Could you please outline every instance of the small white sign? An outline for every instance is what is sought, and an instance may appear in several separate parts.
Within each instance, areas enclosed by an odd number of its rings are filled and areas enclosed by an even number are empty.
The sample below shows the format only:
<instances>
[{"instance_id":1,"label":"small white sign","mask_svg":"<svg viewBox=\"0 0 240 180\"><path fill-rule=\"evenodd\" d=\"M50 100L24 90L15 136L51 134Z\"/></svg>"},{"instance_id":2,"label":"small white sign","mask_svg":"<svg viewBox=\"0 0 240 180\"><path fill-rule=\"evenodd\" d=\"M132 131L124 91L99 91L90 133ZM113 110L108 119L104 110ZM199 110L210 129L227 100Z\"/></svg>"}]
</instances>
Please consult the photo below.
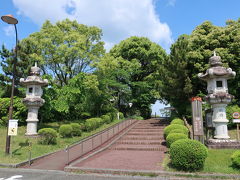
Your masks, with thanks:
<instances>
[{"instance_id":1,"label":"small white sign","mask_svg":"<svg viewBox=\"0 0 240 180\"><path fill-rule=\"evenodd\" d=\"M233 123L240 123L240 119L233 119Z\"/></svg>"},{"instance_id":2,"label":"small white sign","mask_svg":"<svg viewBox=\"0 0 240 180\"><path fill-rule=\"evenodd\" d=\"M9 120L8 132L8 136L16 136L17 134L18 124L18 120L10 119L12 120Z\"/></svg>"}]
</instances>

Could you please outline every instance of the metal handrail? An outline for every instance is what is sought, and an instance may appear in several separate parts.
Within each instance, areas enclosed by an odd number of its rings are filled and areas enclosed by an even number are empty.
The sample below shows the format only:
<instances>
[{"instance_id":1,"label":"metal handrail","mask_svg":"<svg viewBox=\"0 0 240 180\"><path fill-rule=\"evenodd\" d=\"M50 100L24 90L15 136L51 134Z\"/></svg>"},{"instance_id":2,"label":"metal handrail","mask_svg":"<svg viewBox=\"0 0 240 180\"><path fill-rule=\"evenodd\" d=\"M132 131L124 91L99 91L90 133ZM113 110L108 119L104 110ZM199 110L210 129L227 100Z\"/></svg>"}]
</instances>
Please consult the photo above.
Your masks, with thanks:
<instances>
[{"instance_id":1,"label":"metal handrail","mask_svg":"<svg viewBox=\"0 0 240 180\"><path fill-rule=\"evenodd\" d=\"M69 145L69 149L70 147L74 147L74 146L82 143L86 141L99 135L104 133L109 130L116 127L118 125L122 123L130 120L135 120L133 119L125 119L127 120L122 120L124 121L118 122L118 123L103 130L99 132L97 132L97 133L90 136L84 138L77 142L75 142Z\"/></svg>"}]
</instances>

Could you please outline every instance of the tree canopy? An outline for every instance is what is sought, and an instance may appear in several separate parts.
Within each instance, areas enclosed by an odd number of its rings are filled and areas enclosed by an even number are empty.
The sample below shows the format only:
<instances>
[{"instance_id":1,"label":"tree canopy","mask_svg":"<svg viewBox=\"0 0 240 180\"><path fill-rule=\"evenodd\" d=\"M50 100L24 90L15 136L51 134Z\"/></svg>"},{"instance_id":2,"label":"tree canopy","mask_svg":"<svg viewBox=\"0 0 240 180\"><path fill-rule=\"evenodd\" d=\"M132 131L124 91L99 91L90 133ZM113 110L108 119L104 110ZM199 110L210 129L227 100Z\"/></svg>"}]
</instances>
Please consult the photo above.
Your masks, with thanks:
<instances>
[{"instance_id":1,"label":"tree canopy","mask_svg":"<svg viewBox=\"0 0 240 180\"><path fill-rule=\"evenodd\" d=\"M35 32L25 39L21 40L20 46L23 46L22 51L27 51L31 50L27 56L31 59L35 61L39 62L45 74L51 74L60 83L58 84L62 86L68 83L68 80L72 78L78 74L82 72L90 72L92 68L91 65L94 61L96 61L103 55L104 51L103 43L105 42L101 41L102 31L98 28L94 26L88 26L80 24L76 21L71 21L67 18L66 20L57 22L56 24L51 24L50 21L46 21L42 26L40 32Z\"/></svg>"},{"instance_id":2,"label":"tree canopy","mask_svg":"<svg viewBox=\"0 0 240 180\"><path fill-rule=\"evenodd\" d=\"M189 35L181 35L172 46L169 60L165 63L163 68L164 74L161 89L162 96L179 111L180 114L190 114L190 104L189 99L193 96L204 96L207 92L207 88L206 83L200 80L197 76L198 73L206 71L209 66L208 62L214 51L222 58L222 61L226 67L230 67L238 73L235 79L229 81L229 90L235 97L239 105L240 103L240 95L236 92L240 91L238 82L240 77L239 70L240 56L240 19L236 21L229 20L224 27L215 26L211 22L207 21L196 27L194 31Z\"/></svg>"}]
</instances>

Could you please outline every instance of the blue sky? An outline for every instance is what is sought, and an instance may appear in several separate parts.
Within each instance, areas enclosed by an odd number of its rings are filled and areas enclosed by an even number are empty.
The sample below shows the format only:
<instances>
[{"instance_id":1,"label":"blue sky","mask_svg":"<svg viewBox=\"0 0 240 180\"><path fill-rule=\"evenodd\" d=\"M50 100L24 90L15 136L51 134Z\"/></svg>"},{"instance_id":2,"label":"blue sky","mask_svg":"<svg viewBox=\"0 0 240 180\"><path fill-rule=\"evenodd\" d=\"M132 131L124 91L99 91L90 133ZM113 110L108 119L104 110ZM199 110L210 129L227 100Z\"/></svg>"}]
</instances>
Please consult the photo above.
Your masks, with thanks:
<instances>
[{"instance_id":1,"label":"blue sky","mask_svg":"<svg viewBox=\"0 0 240 180\"><path fill-rule=\"evenodd\" d=\"M160 45L169 52L170 45L182 34L190 34L196 26L208 20L212 22L214 25L221 26L225 25L226 20L230 19L237 20L240 16L239 10L240 4L240 0L35 0L0 0L1 4L0 9L1 15L12 14L20 21L17 26L20 40L27 37L30 34L39 30L43 22L48 19L54 22L67 18L71 19L75 19L80 23L88 25L95 25L99 27L103 30L103 37L106 49L110 49L115 44L133 35L142 36L147 37ZM15 47L15 36L13 27L1 21L0 24L0 45L4 44L9 48ZM153 107L153 113L156 112L159 114L159 109L163 107L159 104Z\"/></svg>"}]
</instances>

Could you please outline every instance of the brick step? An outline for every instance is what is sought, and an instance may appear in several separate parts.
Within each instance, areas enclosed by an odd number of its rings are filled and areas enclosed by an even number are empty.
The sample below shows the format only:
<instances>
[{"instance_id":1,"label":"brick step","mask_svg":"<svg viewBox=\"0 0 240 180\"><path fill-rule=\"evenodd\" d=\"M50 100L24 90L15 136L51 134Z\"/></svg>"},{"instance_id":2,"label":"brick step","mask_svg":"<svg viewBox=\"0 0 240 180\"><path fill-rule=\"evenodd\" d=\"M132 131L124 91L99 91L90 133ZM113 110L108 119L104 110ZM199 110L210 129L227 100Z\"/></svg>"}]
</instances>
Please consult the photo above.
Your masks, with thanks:
<instances>
[{"instance_id":1,"label":"brick step","mask_svg":"<svg viewBox=\"0 0 240 180\"><path fill-rule=\"evenodd\" d=\"M156 133L161 134L162 130L153 130L155 131L149 130L140 130L142 131L136 130L132 130L128 132L131 133L154 133L158 134Z\"/></svg>"},{"instance_id":2,"label":"brick step","mask_svg":"<svg viewBox=\"0 0 240 180\"><path fill-rule=\"evenodd\" d=\"M145 141L147 142L141 141L117 141L116 144L122 144L137 145L161 145L161 142L159 141Z\"/></svg>"},{"instance_id":3,"label":"brick step","mask_svg":"<svg viewBox=\"0 0 240 180\"><path fill-rule=\"evenodd\" d=\"M137 135L148 136L163 136L163 133L143 133L145 132L137 133L133 133L129 132L131 133L127 133L127 135L134 135L139 136Z\"/></svg>"},{"instance_id":4,"label":"brick step","mask_svg":"<svg viewBox=\"0 0 240 180\"><path fill-rule=\"evenodd\" d=\"M137 136L126 136L120 139L123 140L156 140L163 141L164 139L164 137L151 137L141 136L143 137L139 136L141 137Z\"/></svg>"},{"instance_id":5,"label":"brick step","mask_svg":"<svg viewBox=\"0 0 240 180\"><path fill-rule=\"evenodd\" d=\"M119 150L134 151L158 151L165 152L166 150L167 149L163 147L159 148L161 147L157 148L152 147L154 148L142 148L128 147L113 147L115 148L110 148L108 149L115 150Z\"/></svg>"},{"instance_id":6,"label":"brick step","mask_svg":"<svg viewBox=\"0 0 240 180\"><path fill-rule=\"evenodd\" d=\"M145 128L141 127L135 127L131 129L140 130L162 130L166 127L161 128L163 127L153 128L149 127Z\"/></svg>"},{"instance_id":7,"label":"brick step","mask_svg":"<svg viewBox=\"0 0 240 180\"><path fill-rule=\"evenodd\" d=\"M115 144L111 147L114 148L162 148L166 146L161 145L157 145L147 144Z\"/></svg>"},{"instance_id":8,"label":"brick step","mask_svg":"<svg viewBox=\"0 0 240 180\"><path fill-rule=\"evenodd\" d=\"M140 129L145 128L149 129L147 128L152 129L161 129L162 127L162 129L166 127L164 126L134 126L134 130L136 128L140 128Z\"/></svg>"}]
</instances>

